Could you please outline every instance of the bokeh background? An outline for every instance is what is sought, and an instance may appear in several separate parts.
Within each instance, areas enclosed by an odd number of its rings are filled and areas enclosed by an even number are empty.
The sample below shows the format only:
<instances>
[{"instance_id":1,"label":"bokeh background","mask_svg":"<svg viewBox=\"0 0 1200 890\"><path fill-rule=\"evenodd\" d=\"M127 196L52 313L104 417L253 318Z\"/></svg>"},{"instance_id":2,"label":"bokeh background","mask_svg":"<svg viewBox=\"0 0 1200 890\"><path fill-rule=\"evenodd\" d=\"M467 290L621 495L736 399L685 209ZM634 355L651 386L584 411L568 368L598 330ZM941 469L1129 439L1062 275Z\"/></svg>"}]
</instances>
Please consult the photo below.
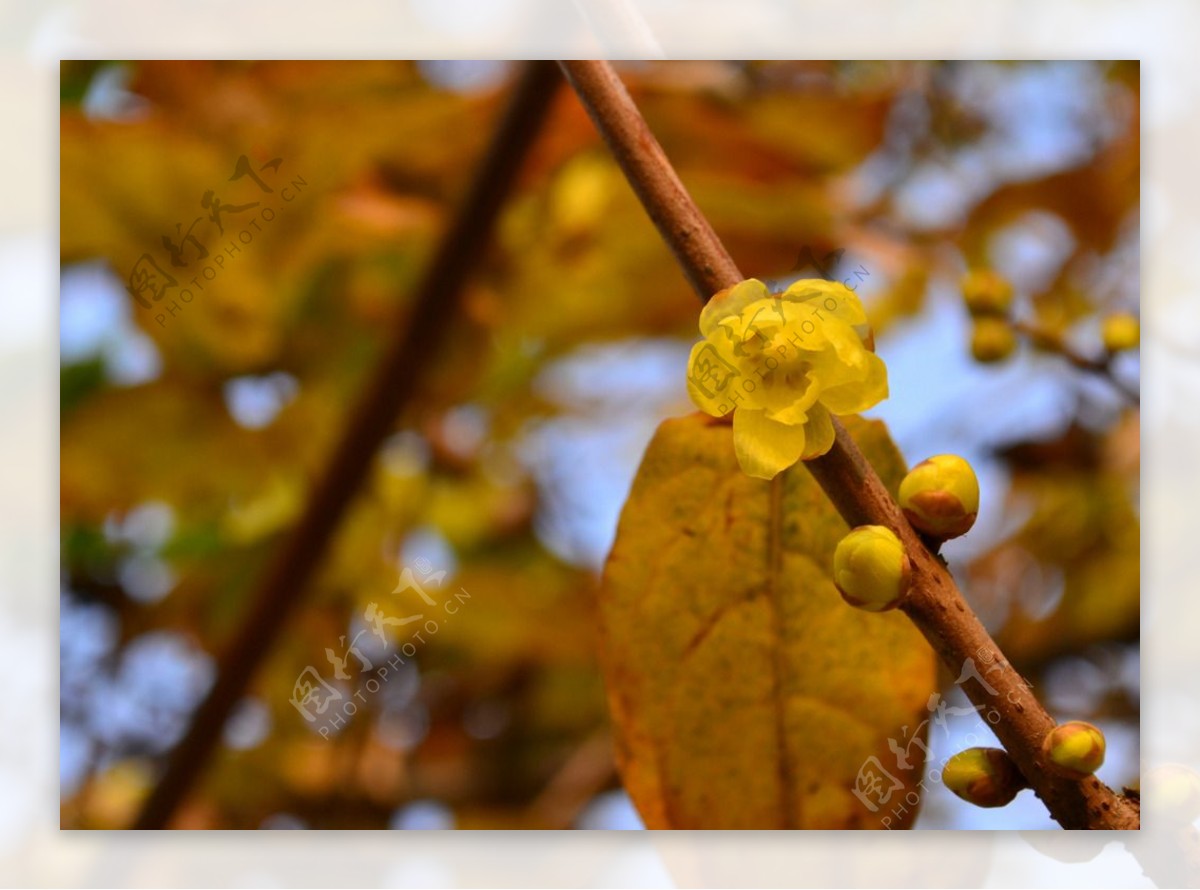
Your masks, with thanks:
<instances>
[{"instance_id":1,"label":"bokeh background","mask_svg":"<svg viewBox=\"0 0 1200 890\"><path fill-rule=\"evenodd\" d=\"M506 62L64 62L61 69L61 817L63 828L126 827L215 672L214 658L237 625L383 349L404 327L415 283L464 191L516 71ZM475 268L446 346L376 461L295 616L268 657L176 824L188 828L640 828L612 766L608 721L595 653L597 579L642 450L659 421L690 410L683 379L699 305L571 93L562 90L484 256L461 258ZM1140 74L1138 62L701 62L624 63L618 69L692 194L745 273L776 283L821 275L853 283L872 319L893 395L869 415L884 419L910 464L941 451L966 455L980 474L984 499L977 528L945 550L967 597L1056 717L1097 722L1110 742L1102 777L1115 788L1139 782L1139 410L1109 382L1024 339L1012 358L986 366L973 358L959 281L967 268L995 268L1014 284L1017 315L1097 356L1102 317L1139 310ZM405 566L440 572L441 589L470 595L404 669L326 739L289 702L297 675L310 664L336 685L324 651L365 630L364 608L386 602ZM173 268L161 237L188 230L215 256L245 228L259 198L278 210L175 314L139 306L125 288L133 264L147 252L184 284L213 259ZM916 828L1055 828L1032 793L1000 811L976 810L934 785ZM973 714L933 729L933 764L991 737ZM243 155L292 202L230 177ZM220 234L200 203L211 189L226 207ZM1136 388L1140 362L1130 353L1111 372Z\"/></svg>"}]
</instances>

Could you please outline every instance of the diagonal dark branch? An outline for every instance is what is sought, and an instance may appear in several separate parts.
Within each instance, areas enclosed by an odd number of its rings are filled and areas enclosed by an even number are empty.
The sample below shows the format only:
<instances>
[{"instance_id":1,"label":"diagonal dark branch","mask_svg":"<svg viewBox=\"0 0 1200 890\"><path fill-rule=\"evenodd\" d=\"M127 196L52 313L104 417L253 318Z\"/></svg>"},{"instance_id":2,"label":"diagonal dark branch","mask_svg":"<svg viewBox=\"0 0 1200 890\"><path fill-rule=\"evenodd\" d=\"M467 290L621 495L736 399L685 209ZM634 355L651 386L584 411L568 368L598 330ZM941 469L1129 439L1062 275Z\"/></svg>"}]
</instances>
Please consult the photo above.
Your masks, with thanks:
<instances>
[{"instance_id":1,"label":"diagonal dark branch","mask_svg":"<svg viewBox=\"0 0 1200 890\"><path fill-rule=\"evenodd\" d=\"M982 663L988 686L973 677L962 683L965 693L986 714L996 711L1002 716L993 729L1049 811L1065 829L1138 829L1139 807L1093 778L1078 780L1059 778L1046 767L1040 745L1055 723L1002 654L962 596L944 564L921 541L874 470L842 425L835 420L836 440L830 452L805 464L849 526L877 524L892 528L902 539L913 563L913 585L901 608L921 631L946 665L957 675L967 664ZM560 66L653 220L703 301L744 278L689 195L610 64L599 61L563 61Z\"/></svg>"},{"instance_id":2,"label":"diagonal dark branch","mask_svg":"<svg viewBox=\"0 0 1200 890\"><path fill-rule=\"evenodd\" d=\"M350 416L347 427L309 499L305 512L256 591L250 610L219 659L216 682L193 716L187 733L170 754L164 774L148 798L133 827L140 829L163 829L206 766L233 706L239 701L300 599L336 528L367 473L372 458L399 415L417 393L421 374L428 368L456 316L464 281L487 243L501 207L545 119L561 78L553 62L529 62L470 189L417 289L413 314L401 321L396 336Z\"/></svg>"}]
</instances>

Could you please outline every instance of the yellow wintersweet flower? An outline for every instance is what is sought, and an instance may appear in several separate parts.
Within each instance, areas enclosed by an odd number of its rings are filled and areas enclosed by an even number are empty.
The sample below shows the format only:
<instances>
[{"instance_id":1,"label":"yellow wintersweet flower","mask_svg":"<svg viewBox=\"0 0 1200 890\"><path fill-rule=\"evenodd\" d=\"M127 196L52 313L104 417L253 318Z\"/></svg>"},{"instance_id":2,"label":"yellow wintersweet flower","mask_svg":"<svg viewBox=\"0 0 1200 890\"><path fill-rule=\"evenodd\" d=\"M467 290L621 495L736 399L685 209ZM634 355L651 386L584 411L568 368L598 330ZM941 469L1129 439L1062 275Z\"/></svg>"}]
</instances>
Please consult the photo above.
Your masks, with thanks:
<instances>
[{"instance_id":1,"label":"yellow wintersweet flower","mask_svg":"<svg viewBox=\"0 0 1200 890\"><path fill-rule=\"evenodd\" d=\"M713 296L700 314L700 330L704 338L693 347L688 364L688 390L693 401L703 412L720 417L733 412L734 446L741 468L749 475L768 480L800 460L812 459L829 451L835 439L830 414L846 415L864 411L888 396L885 363L875 355L865 313L855 294L842 284L823 280L799 280L776 296L760 280L748 279Z\"/></svg>"}]
</instances>

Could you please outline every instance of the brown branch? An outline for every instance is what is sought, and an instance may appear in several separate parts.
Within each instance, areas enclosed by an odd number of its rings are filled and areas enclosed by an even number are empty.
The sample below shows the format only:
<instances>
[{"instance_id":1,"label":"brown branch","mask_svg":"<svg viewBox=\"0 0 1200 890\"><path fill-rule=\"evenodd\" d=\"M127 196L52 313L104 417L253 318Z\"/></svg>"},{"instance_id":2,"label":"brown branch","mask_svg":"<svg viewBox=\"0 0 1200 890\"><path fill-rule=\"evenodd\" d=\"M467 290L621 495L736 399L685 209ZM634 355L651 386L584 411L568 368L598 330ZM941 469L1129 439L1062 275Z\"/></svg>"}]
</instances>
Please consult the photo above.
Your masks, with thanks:
<instances>
[{"instance_id":1,"label":"brown branch","mask_svg":"<svg viewBox=\"0 0 1200 890\"><path fill-rule=\"evenodd\" d=\"M164 828L208 762L229 715L294 610L352 498L366 476L372 458L404 407L413 400L421 374L428 368L455 317L468 271L487 243L498 213L544 120L561 79L553 63L529 63L516 88L515 93L466 196L416 292L414 312L401 320L396 336L350 416L345 431L308 500L306 509L254 595L250 610L220 658L214 685L193 716L186 735L172 751L164 773L145 803L133 827L140 829Z\"/></svg>"},{"instance_id":2,"label":"brown branch","mask_svg":"<svg viewBox=\"0 0 1200 890\"><path fill-rule=\"evenodd\" d=\"M1027 337L1036 348L1059 355L1073 366L1083 371L1105 379L1108 383L1135 406L1140 407L1140 392L1116 376L1113 367L1114 354L1106 352L1102 357L1090 357L1079 352L1066 343L1059 334L1045 329L1031 322L1009 319L1013 329Z\"/></svg>"},{"instance_id":3,"label":"brown branch","mask_svg":"<svg viewBox=\"0 0 1200 890\"><path fill-rule=\"evenodd\" d=\"M1047 769L1041 753L1041 741L1055 723L1001 653L962 596L942 561L924 545L842 424L835 422L836 442L829 453L805 464L849 525L877 524L889 527L903 539L914 567L912 588L901 608L922 632L946 665L957 674L973 659L994 693L972 677L961 684L969 698L987 715L994 711L1001 715L993 730L1056 820L1067 829L1138 829L1139 807L1092 777L1082 781L1059 778ZM683 186L610 64L599 61L564 61L559 63L603 138L702 300L744 278Z\"/></svg>"}]
</instances>

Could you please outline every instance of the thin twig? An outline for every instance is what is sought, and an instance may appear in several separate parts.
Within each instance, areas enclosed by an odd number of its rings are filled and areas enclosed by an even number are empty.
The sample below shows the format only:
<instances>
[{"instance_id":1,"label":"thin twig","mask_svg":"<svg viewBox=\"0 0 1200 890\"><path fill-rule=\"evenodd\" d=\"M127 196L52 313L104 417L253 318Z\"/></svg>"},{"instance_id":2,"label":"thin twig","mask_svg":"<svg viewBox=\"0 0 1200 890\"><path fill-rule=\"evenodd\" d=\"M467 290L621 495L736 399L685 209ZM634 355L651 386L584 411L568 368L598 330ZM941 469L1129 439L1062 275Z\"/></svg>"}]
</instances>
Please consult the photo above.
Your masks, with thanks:
<instances>
[{"instance_id":1,"label":"thin twig","mask_svg":"<svg viewBox=\"0 0 1200 890\"><path fill-rule=\"evenodd\" d=\"M1115 389L1135 406L1140 407L1140 392L1115 375L1113 365L1114 354L1106 352L1102 357L1090 357L1079 352L1063 341L1062 337L1056 333L1042 328L1034 323L1020 320L1010 320L1013 329L1027 337L1036 348L1059 355L1074 367L1104 379Z\"/></svg>"},{"instance_id":2,"label":"thin twig","mask_svg":"<svg viewBox=\"0 0 1200 890\"><path fill-rule=\"evenodd\" d=\"M994 711L1001 715L993 730L1054 817L1065 829L1138 829L1139 807L1092 777L1082 781L1060 778L1046 768L1040 743L1055 723L1011 666L962 597L946 567L921 541L876 473L842 425L835 421L836 441L829 453L805 464L849 525L878 524L892 528L904 542L914 566L912 589L901 607L956 675L968 664L978 664L984 681L968 676L961 684L969 698L987 714ZM564 61L559 64L647 210L703 300L744 278L683 186L611 65L601 61Z\"/></svg>"},{"instance_id":3,"label":"thin twig","mask_svg":"<svg viewBox=\"0 0 1200 890\"><path fill-rule=\"evenodd\" d=\"M253 597L250 610L220 658L214 685L195 713L185 736L171 753L164 773L142 808L134 827L140 829L163 829L208 762L229 715L305 592L306 586L341 519L367 473L371 459L405 406L410 403L455 316L468 271L487 243L496 217L544 120L561 79L553 63L529 63L465 199L416 291L414 312L401 320L399 329L349 419L343 435L310 496L305 511Z\"/></svg>"}]
</instances>

